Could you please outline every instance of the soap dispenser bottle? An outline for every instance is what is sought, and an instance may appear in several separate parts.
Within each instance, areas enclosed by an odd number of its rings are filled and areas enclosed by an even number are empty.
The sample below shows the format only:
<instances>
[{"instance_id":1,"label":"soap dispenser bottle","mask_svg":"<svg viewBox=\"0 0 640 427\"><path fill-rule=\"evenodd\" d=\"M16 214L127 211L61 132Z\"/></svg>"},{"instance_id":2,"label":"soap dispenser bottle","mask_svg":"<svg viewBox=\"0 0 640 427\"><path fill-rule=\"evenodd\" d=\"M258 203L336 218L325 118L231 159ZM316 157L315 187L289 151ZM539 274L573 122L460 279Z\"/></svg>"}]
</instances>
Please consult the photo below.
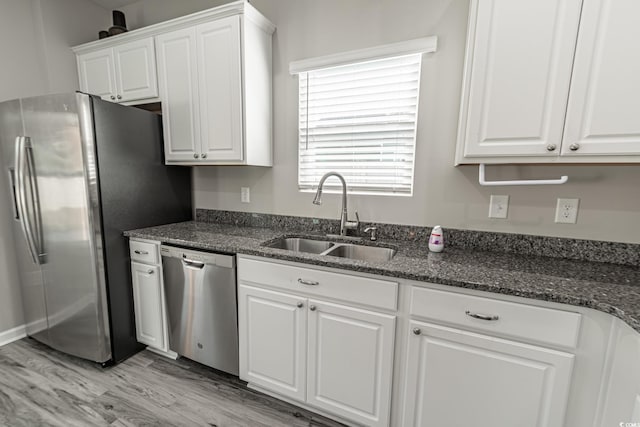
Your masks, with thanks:
<instances>
[{"instance_id":1,"label":"soap dispenser bottle","mask_svg":"<svg viewBox=\"0 0 640 427\"><path fill-rule=\"evenodd\" d=\"M430 252L442 252L444 248L444 241L442 227L437 224L432 230L430 236L428 245Z\"/></svg>"}]
</instances>

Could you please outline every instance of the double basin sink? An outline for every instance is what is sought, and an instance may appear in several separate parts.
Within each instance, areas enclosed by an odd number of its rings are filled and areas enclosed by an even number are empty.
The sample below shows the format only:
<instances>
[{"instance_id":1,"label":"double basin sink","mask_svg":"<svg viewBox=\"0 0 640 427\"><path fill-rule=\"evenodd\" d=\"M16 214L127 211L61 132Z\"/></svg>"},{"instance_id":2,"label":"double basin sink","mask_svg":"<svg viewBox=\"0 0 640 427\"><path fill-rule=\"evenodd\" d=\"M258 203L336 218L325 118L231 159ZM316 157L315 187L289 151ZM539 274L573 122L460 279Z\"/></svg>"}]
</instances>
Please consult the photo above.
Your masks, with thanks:
<instances>
[{"instance_id":1,"label":"double basin sink","mask_svg":"<svg viewBox=\"0 0 640 427\"><path fill-rule=\"evenodd\" d=\"M392 248L377 246L369 246L347 243L296 237L283 237L271 242L265 243L265 247L288 250L295 252L300 252L339 257L350 259L376 262L385 261L389 261L394 257L396 250Z\"/></svg>"}]
</instances>

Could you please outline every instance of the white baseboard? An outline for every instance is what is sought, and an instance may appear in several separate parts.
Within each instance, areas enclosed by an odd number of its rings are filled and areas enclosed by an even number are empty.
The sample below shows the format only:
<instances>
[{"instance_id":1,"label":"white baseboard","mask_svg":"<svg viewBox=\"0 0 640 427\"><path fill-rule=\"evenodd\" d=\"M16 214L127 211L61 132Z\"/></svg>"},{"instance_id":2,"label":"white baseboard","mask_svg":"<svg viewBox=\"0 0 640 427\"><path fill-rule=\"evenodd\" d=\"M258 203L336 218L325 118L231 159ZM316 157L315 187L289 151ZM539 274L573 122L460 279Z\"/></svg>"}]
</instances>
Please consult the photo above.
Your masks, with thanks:
<instances>
[{"instance_id":1,"label":"white baseboard","mask_svg":"<svg viewBox=\"0 0 640 427\"><path fill-rule=\"evenodd\" d=\"M4 331L0 332L0 346L3 346L23 338L26 337L26 325L20 325L20 326Z\"/></svg>"}]
</instances>

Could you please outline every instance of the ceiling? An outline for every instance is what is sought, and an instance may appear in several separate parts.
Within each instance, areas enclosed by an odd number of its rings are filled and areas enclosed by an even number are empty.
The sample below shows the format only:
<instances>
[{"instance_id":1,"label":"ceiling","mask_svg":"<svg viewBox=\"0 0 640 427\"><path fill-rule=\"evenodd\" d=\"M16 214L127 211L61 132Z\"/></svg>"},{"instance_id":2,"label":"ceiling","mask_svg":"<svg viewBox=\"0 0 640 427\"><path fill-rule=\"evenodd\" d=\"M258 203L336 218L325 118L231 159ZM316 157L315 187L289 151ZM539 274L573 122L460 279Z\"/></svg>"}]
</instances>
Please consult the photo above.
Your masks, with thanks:
<instances>
[{"instance_id":1,"label":"ceiling","mask_svg":"<svg viewBox=\"0 0 640 427\"><path fill-rule=\"evenodd\" d=\"M130 4L135 3L140 0L89 0L94 3L99 5L109 10L117 9L126 5Z\"/></svg>"}]
</instances>

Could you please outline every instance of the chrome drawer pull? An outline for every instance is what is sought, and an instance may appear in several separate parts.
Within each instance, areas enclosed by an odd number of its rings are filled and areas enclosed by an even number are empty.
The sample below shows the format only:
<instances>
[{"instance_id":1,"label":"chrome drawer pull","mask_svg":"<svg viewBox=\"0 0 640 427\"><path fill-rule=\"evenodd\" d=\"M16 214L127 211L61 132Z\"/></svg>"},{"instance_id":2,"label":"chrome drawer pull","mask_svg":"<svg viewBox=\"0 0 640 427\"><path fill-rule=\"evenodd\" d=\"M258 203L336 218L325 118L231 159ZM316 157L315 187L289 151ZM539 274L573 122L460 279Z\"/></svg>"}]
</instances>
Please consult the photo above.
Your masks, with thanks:
<instances>
[{"instance_id":1,"label":"chrome drawer pull","mask_svg":"<svg viewBox=\"0 0 640 427\"><path fill-rule=\"evenodd\" d=\"M497 315L488 315L476 313L473 313L467 310L465 313L466 315L476 319L487 321L495 321L499 320L499 316Z\"/></svg>"},{"instance_id":2,"label":"chrome drawer pull","mask_svg":"<svg viewBox=\"0 0 640 427\"><path fill-rule=\"evenodd\" d=\"M151 275L152 274L154 273L154 270L150 269L148 271L147 269L147 274Z\"/></svg>"},{"instance_id":3,"label":"chrome drawer pull","mask_svg":"<svg viewBox=\"0 0 640 427\"><path fill-rule=\"evenodd\" d=\"M314 286L318 286L319 284L319 282L315 281L305 280L301 278L298 278L298 283L305 285Z\"/></svg>"},{"instance_id":4,"label":"chrome drawer pull","mask_svg":"<svg viewBox=\"0 0 640 427\"><path fill-rule=\"evenodd\" d=\"M148 251L134 250L134 254L135 253L139 255L148 255L149 253Z\"/></svg>"}]
</instances>

